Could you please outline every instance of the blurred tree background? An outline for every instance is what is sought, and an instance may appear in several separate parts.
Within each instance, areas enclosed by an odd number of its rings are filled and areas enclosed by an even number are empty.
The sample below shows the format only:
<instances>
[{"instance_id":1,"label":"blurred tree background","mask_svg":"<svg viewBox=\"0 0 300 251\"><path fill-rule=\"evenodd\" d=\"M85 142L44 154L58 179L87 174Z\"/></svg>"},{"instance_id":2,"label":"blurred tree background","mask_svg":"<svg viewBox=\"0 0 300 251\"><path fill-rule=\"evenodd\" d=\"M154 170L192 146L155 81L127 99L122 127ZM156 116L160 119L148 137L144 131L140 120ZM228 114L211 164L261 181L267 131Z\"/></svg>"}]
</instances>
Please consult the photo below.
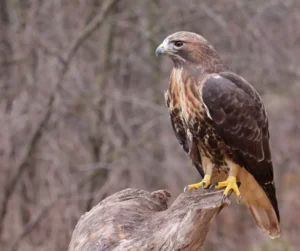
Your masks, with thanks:
<instances>
[{"instance_id":1,"label":"blurred tree background","mask_svg":"<svg viewBox=\"0 0 300 251\"><path fill-rule=\"evenodd\" d=\"M300 245L300 167L300 4L300 0L228 0L220 1L180 0L176 1L162 0L0 0L0 156L0 249L4 251L66 250L74 227L80 216L105 197L127 187L146 189L150 191L167 188L175 199L186 184L199 181L200 177L174 136L164 102L164 92L167 88L172 62L166 58L155 59L154 50L166 36L176 31L185 30L201 34L211 42L234 72L243 76L259 91L266 106L270 122L271 142L282 222L282 238L272 241L258 230L246 207L234 203L219 215L208 236L204 250L296 250Z\"/></svg>"}]
</instances>

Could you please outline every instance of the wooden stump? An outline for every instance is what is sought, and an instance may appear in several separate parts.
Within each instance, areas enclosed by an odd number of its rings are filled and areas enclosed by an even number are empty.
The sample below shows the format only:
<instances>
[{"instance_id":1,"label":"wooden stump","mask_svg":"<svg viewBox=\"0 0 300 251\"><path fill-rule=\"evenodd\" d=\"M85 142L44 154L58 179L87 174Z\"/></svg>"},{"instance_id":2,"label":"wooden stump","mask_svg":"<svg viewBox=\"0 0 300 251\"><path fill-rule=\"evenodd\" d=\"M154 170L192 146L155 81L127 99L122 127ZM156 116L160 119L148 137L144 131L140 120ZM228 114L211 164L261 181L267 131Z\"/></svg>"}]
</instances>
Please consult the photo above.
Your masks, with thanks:
<instances>
[{"instance_id":1,"label":"wooden stump","mask_svg":"<svg viewBox=\"0 0 300 251\"><path fill-rule=\"evenodd\" d=\"M162 190L150 193L146 191L135 189L127 189L116 193L106 198L81 217L73 233L71 241L69 245L69 251L98 251L107 250L121 251L164 250L168 251L175 250L187 250L191 251L200 249L205 239L212 221L222 208L230 204L229 200L221 201L223 191L211 192L203 192L199 190L182 193L168 209L167 202L171 195L168 191Z\"/></svg>"}]
</instances>

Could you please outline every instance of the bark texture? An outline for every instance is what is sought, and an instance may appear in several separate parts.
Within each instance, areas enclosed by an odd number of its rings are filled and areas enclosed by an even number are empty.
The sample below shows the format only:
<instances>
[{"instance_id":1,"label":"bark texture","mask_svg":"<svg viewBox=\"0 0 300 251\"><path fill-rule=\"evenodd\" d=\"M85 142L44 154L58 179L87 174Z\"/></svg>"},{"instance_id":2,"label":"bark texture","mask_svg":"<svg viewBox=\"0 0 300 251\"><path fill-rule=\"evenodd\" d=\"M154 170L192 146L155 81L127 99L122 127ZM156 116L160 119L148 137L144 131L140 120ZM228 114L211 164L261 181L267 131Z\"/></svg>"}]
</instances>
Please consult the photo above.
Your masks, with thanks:
<instances>
[{"instance_id":1,"label":"bark texture","mask_svg":"<svg viewBox=\"0 0 300 251\"><path fill-rule=\"evenodd\" d=\"M221 201L223 191L212 192L192 191L181 194L168 209L167 202L171 196L165 189L150 193L142 190L134 189L127 189L116 193L105 199L80 218L73 233L71 241L69 245L69 251L79 251L126 250L130 251L153 250L187 250L191 251L200 249L205 239L212 221L222 208L230 204L229 200Z\"/></svg>"}]
</instances>

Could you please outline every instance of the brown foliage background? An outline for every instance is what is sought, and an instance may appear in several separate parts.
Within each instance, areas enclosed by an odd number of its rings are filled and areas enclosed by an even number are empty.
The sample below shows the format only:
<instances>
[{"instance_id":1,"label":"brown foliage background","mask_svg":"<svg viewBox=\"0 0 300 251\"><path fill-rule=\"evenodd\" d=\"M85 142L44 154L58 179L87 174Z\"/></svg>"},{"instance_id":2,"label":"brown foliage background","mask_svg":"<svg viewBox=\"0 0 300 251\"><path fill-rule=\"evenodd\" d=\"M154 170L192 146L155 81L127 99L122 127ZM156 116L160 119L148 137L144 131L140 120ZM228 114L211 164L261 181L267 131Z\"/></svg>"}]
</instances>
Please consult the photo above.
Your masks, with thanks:
<instances>
[{"instance_id":1,"label":"brown foliage background","mask_svg":"<svg viewBox=\"0 0 300 251\"><path fill-rule=\"evenodd\" d=\"M163 95L166 89L172 64L167 58L155 59L154 50L166 36L178 30L187 30L200 33L212 43L232 69L252 83L262 96L269 116L272 150L282 222L282 238L273 242L259 232L245 206L231 205L219 215L207 238L205 250L296 250L300 245L300 204L299 199L300 185L300 99L300 0L269 0L179 1L87 0L0 0L0 166L0 250L14 251L19 250L66 250L74 227L81 214L112 193L128 187L145 189L151 191L167 187L176 198L185 185L199 180L199 176L173 135Z\"/></svg>"}]
</instances>

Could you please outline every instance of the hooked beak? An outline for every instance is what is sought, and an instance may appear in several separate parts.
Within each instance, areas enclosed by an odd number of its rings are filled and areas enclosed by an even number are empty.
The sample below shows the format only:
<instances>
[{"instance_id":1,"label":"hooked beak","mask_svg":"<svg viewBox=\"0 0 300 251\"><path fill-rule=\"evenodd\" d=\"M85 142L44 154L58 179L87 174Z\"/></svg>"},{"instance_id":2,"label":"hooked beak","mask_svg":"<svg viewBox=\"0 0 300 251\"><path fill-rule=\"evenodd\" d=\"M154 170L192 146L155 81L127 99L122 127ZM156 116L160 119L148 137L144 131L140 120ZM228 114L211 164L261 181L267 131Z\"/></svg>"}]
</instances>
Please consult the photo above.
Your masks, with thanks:
<instances>
[{"instance_id":1,"label":"hooked beak","mask_svg":"<svg viewBox=\"0 0 300 251\"><path fill-rule=\"evenodd\" d=\"M164 45L162 44L159 46L158 46L155 52L156 57L160 55L163 55L165 52Z\"/></svg>"}]
</instances>

